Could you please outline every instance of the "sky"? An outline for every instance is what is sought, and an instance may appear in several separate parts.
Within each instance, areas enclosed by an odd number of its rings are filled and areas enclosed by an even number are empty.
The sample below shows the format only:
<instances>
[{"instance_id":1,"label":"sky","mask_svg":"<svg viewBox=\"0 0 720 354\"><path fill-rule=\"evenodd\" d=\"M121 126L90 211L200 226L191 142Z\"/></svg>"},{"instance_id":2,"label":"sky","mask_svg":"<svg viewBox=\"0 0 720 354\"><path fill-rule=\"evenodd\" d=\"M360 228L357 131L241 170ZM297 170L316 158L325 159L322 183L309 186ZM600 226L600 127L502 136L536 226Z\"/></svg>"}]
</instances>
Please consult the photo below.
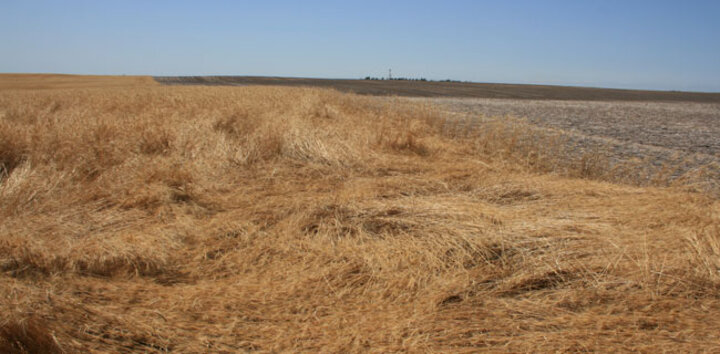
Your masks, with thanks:
<instances>
[{"instance_id":1,"label":"sky","mask_svg":"<svg viewBox=\"0 0 720 354\"><path fill-rule=\"evenodd\" d=\"M393 76L487 82L548 84L647 89L720 92L720 1L611 0L395 1L272 1L194 1L0 0L0 72L145 75L248 75L339 78L383 77L392 69Z\"/></svg>"}]
</instances>

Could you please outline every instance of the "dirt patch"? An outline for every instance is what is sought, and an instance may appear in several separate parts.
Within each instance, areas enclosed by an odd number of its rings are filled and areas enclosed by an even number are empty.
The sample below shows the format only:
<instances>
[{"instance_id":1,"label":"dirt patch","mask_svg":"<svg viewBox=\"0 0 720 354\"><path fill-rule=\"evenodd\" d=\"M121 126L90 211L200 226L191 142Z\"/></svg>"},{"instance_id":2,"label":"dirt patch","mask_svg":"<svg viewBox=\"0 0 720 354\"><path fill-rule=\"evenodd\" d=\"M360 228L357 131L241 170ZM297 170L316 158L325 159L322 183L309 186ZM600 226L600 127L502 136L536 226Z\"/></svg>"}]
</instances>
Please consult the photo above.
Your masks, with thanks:
<instances>
[{"instance_id":1,"label":"dirt patch","mask_svg":"<svg viewBox=\"0 0 720 354\"><path fill-rule=\"evenodd\" d=\"M683 102L617 102L526 100L435 98L433 102L452 112L488 116L510 116L526 118L532 123L540 126L560 129L593 137L611 138L621 142L688 152L720 156L720 104L706 104Z\"/></svg>"},{"instance_id":2,"label":"dirt patch","mask_svg":"<svg viewBox=\"0 0 720 354\"><path fill-rule=\"evenodd\" d=\"M605 102L583 101L433 98L408 98L407 100L432 104L446 112L451 129L455 132L468 132L486 129L488 122L507 121L523 124L542 136L558 136L563 145L559 150L566 161L578 161L593 171L587 171L591 175L614 169L613 175L625 176L628 181L641 184L652 183L657 180L670 181L691 177L702 181L702 190L720 194L720 104L677 102ZM618 168L626 171L618 173Z\"/></svg>"}]
</instances>

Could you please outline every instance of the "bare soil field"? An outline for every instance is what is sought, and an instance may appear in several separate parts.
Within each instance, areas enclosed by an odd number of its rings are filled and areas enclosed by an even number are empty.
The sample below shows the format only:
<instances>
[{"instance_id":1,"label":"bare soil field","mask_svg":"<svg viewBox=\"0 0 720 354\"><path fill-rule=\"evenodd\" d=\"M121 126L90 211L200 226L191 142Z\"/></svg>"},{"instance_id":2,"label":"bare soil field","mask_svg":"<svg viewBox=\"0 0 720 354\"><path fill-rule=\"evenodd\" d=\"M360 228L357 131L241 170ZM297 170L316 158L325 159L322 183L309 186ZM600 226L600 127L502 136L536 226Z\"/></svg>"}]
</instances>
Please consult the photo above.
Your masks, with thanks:
<instances>
[{"instance_id":1,"label":"bare soil field","mask_svg":"<svg viewBox=\"0 0 720 354\"><path fill-rule=\"evenodd\" d=\"M423 97L458 97L481 98L574 100L607 101L658 101L681 102L705 102L720 103L720 93L675 92L665 91L630 90L597 88L539 85L451 82L389 81L331 79L234 76L184 76L182 77L154 77L159 83L174 85L226 85L231 86L260 85L330 88L345 92L367 95Z\"/></svg>"},{"instance_id":2,"label":"bare soil field","mask_svg":"<svg viewBox=\"0 0 720 354\"><path fill-rule=\"evenodd\" d=\"M566 154L582 155L592 151L608 161L607 168L631 161L643 161L636 164L635 174L644 168L647 174L652 174L648 169L662 170L677 177L694 170L703 169L708 173L708 186L717 194L720 190L720 104L710 103L672 102L624 102L533 100L442 98L408 99L433 105L462 121L464 129L482 129L484 122L502 117L508 120L520 119L542 129L547 130L549 134L561 134L564 138Z\"/></svg>"},{"instance_id":3,"label":"bare soil field","mask_svg":"<svg viewBox=\"0 0 720 354\"><path fill-rule=\"evenodd\" d=\"M149 352L582 352L711 352L718 349L720 331L720 200L698 187L697 175L673 179L661 173L643 182L627 178L644 164L611 170L592 154L576 154L557 133L566 131L517 120L453 112L436 103L355 95L327 89L270 86L165 86L143 77L131 84L125 78L92 80L65 78L56 90L40 77L0 92L0 352L22 353Z\"/></svg>"},{"instance_id":4,"label":"bare soil field","mask_svg":"<svg viewBox=\"0 0 720 354\"><path fill-rule=\"evenodd\" d=\"M608 138L619 142L674 150L678 152L685 152L712 155L720 158L720 103L658 102L616 102L578 101L487 99L470 99L436 98L430 101L452 112L491 117L509 116L527 119L531 124L574 132L590 136Z\"/></svg>"}]
</instances>

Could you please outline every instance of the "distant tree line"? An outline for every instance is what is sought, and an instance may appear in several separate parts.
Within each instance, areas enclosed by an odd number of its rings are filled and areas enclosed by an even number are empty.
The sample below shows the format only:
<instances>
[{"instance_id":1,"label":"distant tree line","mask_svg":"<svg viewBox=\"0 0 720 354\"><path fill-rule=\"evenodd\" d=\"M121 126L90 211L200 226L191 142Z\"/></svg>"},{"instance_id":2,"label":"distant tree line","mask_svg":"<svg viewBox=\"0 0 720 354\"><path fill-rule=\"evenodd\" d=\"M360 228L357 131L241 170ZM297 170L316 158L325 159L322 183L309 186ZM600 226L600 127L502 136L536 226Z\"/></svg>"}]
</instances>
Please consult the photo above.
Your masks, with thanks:
<instances>
[{"instance_id":1,"label":"distant tree line","mask_svg":"<svg viewBox=\"0 0 720 354\"><path fill-rule=\"evenodd\" d=\"M425 78L417 78L395 77L391 78L379 77L380 78L376 77L367 76L363 79L365 80L382 81L410 81L433 82L463 82L463 81L447 79L445 80L429 80Z\"/></svg>"}]
</instances>

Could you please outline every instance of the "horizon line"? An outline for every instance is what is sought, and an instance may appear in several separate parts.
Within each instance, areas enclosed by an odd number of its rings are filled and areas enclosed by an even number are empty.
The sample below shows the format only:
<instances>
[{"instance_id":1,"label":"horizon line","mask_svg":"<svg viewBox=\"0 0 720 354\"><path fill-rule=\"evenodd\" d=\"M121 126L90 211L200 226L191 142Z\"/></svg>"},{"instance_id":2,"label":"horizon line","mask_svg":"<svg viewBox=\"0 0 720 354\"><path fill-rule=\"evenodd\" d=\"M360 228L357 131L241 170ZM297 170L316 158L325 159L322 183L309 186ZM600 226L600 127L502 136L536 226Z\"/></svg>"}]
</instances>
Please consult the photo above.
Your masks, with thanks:
<instances>
[{"instance_id":1,"label":"horizon line","mask_svg":"<svg viewBox=\"0 0 720 354\"><path fill-rule=\"evenodd\" d=\"M393 79L389 79L384 77L378 77L368 76L356 78L340 77L298 76L259 75L219 74L202 74L196 75L192 74L172 75L132 74L94 74L72 73L48 72L0 72L0 75L55 75L78 76L131 76L168 77L240 77L263 78L296 79L325 80L371 81L404 81L403 79L411 79L405 81L426 79L426 83L438 83L445 82L461 84L481 84L504 85L544 86L557 87L566 87L590 89L598 89L628 91L649 91L654 92L710 94L720 94L720 88L716 91L699 91L676 89L657 89L636 87L630 88L626 87L600 86L595 86L591 84L555 83L527 82L472 81L446 78L448 79L432 79L421 77L416 78L408 77L401 77ZM365 77L372 77L378 80L366 80Z\"/></svg>"}]
</instances>

